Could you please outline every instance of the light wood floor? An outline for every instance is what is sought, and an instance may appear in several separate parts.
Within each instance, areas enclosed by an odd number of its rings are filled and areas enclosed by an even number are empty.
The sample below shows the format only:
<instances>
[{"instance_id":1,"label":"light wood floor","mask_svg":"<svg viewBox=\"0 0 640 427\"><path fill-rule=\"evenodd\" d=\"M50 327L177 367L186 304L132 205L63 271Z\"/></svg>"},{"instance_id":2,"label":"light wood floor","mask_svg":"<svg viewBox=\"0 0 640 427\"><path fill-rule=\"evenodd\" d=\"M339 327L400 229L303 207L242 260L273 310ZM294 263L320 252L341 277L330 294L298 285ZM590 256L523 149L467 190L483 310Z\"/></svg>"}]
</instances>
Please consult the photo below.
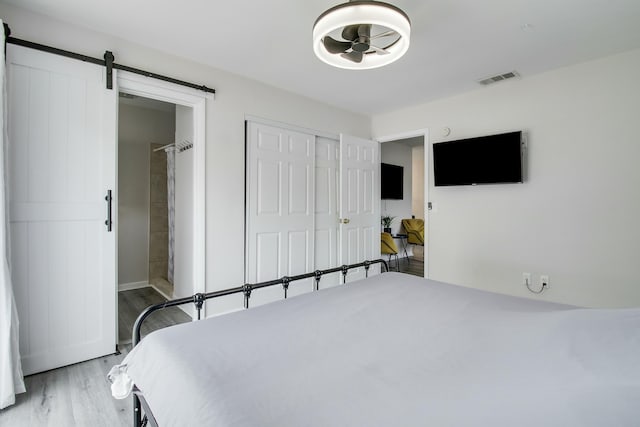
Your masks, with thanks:
<instances>
[{"instance_id":1,"label":"light wood floor","mask_svg":"<svg viewBox=\"0 0 640 427\"><path fill-rule=\"evenodd\" d=\"M27 392L16 396L16 404L0 412L0 425L4 427L39 427L112 426L132 426L132 399L117 400L112 397L106 376L112 366L120 363L128 351L123 348L122 354L108 356L26 377L25 382Z\"/></svg>"},{"instance_id":2,"label":"light wood floor","mask_svg":"<svg viewBox=\"0 0 640 427\"><path fill-rule=\"evenodd\" d=\"M16 396L16 404L0 412L0 426L5 427L101 427L132 426L132 399L117 400L112 397L106 376L112 366L120 363L130 349L130 345L119 344L121 354L115 354L26 377L25 382L27 392ZM143 288L119 293L119 321L120 337L122 342L130 342L133 323L141 311L148 306L165 300L151 288ZM142 333L143 337L155 329L192 320L176 306L152 314L144 323Z\"/></svg>"}]
</instances>

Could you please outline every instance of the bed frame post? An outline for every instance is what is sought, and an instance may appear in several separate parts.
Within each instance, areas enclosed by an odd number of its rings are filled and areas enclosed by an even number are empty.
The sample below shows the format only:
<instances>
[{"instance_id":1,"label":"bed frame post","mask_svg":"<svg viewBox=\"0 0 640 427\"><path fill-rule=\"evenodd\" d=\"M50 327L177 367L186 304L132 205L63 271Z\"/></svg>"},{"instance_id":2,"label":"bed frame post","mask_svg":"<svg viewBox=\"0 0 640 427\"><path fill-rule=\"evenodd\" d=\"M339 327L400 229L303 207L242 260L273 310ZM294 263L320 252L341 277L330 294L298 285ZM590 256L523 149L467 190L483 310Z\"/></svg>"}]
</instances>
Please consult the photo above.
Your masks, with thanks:
<instances>
[{"instance_id":1,"label":"bed frame post","mask_svg":"<svg viewBox=\"0 0 640 427\"><path fill-rule=\"evenodd\" d=\"M286 276L285 276L280 280L282 280L282 284L284 291L284 298L287 299L288 288L290 283L290 277Z\"/></svg>"},{"instance_id":2,"label":"bed frame post","mask_svg":"<svg viewBox=\"0 0 640 427\"><path fill-rule=\"evenodd\" d=\"M368 278L368 274L370 266L370 261L366 260L362 263L364 264L365 272L365 277Z\"/></svg>"},{"instance_id":3,"label":"bed frame post","mask_svg":"<svg viewBox=\"0 0 640 427\"><path fill-rule=\"evenodd\" d=\"M193 297L193 302L196 308L197 312L197 320L201 320L201 310L203 306L205 299L204 295L201 293L196 293Z\"/></svg>"},{"instance_id":4,"label":"bed frame post","mask_svg":"<svg viewBox=\"0 0 640 427\"><path fill-rule=\"evenodd\" d=\"M349 267L348 265L344 265L340 268L342 269L343 280L343 284L346 284L346 279L347 273L349 269Z\"/></svg>"},{"instance_id":5,"label":"bed frame post","mask_svg":"<svg viewBox=\"0 0 640 427\"><path fill-rule=\"evenodd\" d=\"M133 407L134 423L134 427L141 427L142 425L141 406L140 401L137 395L133 394L133 399L134 403Z\"/></svg>"},{"instance_id":6,"label":"bed frame post","mask_svg":"<svg viewBox=\"0 0 640 427\"><path fill-rule=\"evenodd\" d=\"M244 308L247 309L249 308L249 301L251 294L252 290L252 286L250 284L246 284L243 286L244 300Z\"/></svg>"},{"instance_id":7,"label":"bed frame post","mask_svg":"<svg viewBox=\"0 0 640 427\"><path fill-rule=\"evenodd\" d=\"M316 270L314 273L315 278L314 289L316 291L320 290L319 289L319 285L323 272L320 270Z\"/></svg>"}]
</instances>

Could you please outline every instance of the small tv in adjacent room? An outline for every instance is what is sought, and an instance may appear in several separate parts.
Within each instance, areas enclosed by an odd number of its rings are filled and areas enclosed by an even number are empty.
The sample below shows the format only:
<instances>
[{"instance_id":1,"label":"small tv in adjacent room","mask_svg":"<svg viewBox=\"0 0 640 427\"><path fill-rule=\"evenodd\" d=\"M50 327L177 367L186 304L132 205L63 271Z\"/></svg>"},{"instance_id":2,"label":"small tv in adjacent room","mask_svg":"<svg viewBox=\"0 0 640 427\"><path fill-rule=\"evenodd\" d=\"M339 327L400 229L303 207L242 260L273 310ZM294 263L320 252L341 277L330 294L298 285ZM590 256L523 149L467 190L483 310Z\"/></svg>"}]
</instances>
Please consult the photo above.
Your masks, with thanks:
<instances>
[{"instance_id":1,"label":"small tv in adjacent room","mask_svg":"<svg viewBox=\"0 0 640 427\"><path fill-rule=\"evenodd\" d=\"M396 165L381 163L381 200L403 200L403 181L404 167Z\"/></svg>"},{"instance_id":2,"label":"small tv in adjacent room","mask_svg":"<svg viewBox=\"0 0 640 427\"><path fill-rule=\"evenodd\" d=\"M433 144L434 186L448 186L507 183L520 183L524 182L523 171L523 156L522 131L506 133L438 143Z\"/></svg>"}]
</instances>

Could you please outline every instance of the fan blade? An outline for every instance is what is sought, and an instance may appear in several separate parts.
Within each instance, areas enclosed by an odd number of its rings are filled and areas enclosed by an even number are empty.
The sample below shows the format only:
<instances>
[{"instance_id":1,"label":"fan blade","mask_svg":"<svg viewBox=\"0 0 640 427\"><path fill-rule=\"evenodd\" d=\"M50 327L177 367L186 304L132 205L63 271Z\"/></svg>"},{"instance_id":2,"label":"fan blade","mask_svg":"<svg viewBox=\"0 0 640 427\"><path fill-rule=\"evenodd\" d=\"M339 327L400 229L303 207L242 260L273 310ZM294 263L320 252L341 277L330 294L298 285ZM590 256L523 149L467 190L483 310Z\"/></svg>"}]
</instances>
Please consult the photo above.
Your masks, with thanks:
<instances>
[{"instance_id":1,"label":"fan blade","mask_svg":"<svg viewBox=\"0 0 640 427\"><path fill-rule=\"evenodd\" d=\"M363 37L370 38L371 29L372 25L370 24L363 24L358 27L358 35L359 37Z\"/></svg>"},{"instance_id":2,"label":"fan blade","mask_svg":"<svg viewBox=\"0 0 640 427\"><path fill-rule=\"evenodd\" d=\"M351 25L344 27L344 28L342 32L342 37L343 39L352 41L358 38L358 30L360 26L361 25Z\"/></svg>"},{"instance_id":3,"label":"fan blade","mask_svg":"<svg viewBox=\"0 0 640 427\"><path fill-rule=\"evenodd\" d=\"M363 56L363 52L352 51L345 53L341 54L341 58L342 57L349 60L353 62L359 63L362 62Z\"/></svg>"},{"instance_id":4,"label":"fan blade","mask_svg":"<svg viewBox=\"0 0 640 427\"><path fill-rule=\"evenodd\" d=\"M349 49L351 46L351 42L344 42L338 41L329 36L325 36L323 40L324 46L328 52L333 54L342 53Z\"/></svg>"},{"instance_id":5,"label":"fan blade","mask_svg":"<svg viewBox=\"0 0 640 427\"><path fill-rule=\"evenodd\" d=\"M390 30L385 32L369 37L372 40L377 38L390 36L397 34L394 30Z\"/></svg>"},{"instance_id":6,"label":"fan blade","mask_svg":"<svg viewBox=\"0 0 640 427\"><path fill-rule=\"evenodd\" d=\"M386 50L373 45L370 45L370 49L374 50L376 53L384 55L389 54L390 54L390 52Z\"/></svg>"}]
</instances>

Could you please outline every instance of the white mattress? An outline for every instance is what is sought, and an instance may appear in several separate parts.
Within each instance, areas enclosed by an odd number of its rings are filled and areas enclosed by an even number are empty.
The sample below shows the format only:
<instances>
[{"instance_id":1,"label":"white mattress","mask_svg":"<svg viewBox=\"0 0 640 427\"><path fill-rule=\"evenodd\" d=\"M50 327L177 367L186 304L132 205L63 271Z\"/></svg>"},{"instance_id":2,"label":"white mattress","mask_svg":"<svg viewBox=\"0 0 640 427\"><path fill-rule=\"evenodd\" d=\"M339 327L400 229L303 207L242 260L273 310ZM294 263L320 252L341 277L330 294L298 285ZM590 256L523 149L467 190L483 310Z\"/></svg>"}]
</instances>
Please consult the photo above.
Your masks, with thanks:
<instances>
[{"instance_id":1,"label":"white mattress","mask_svg":"<svg viewBox=\"0 0 640 427\"><path fill-rule=\"evenodd\" d=\"M122 379L130 378L143 393L160 426L208 425L217 426L533 426L636 426L640 424L640 309L599 310L583 309L482 292L395 273L388 273L365 280L210 319L172 327L149 334L125 359L117 371Z\"/></svg>"}]
</instances>

